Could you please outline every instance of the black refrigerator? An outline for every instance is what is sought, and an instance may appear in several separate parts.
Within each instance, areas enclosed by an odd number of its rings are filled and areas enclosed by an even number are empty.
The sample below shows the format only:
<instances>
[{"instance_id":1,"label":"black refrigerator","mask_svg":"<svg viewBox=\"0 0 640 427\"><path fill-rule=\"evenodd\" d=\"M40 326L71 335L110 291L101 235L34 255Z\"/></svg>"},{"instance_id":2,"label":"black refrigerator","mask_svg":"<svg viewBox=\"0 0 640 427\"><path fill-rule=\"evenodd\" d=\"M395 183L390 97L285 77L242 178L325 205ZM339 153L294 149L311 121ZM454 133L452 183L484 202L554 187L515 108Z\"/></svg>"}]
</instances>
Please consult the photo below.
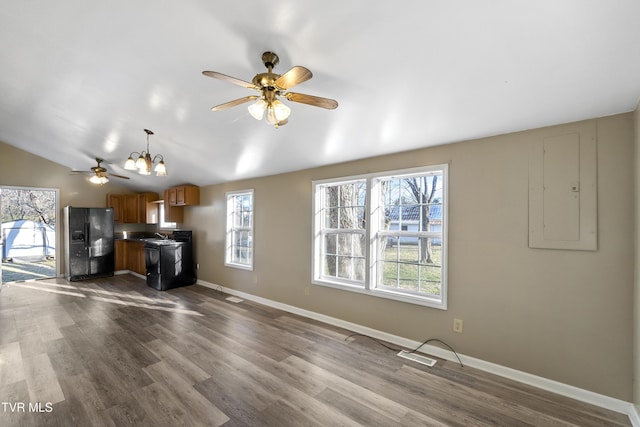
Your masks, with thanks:
<instances>
[{"instance_id":1,"label":"black refrigerator","mask_svg":"<svg viewBox=\"0 0 640 427\"><path fill-rule=\"evenodd\" d=\"M112 208L82 208L66 206L64 210L65 276L68 281L75 281L101 277L112 276L114 272L114 217Z\"/></svg>"}]
</instances>

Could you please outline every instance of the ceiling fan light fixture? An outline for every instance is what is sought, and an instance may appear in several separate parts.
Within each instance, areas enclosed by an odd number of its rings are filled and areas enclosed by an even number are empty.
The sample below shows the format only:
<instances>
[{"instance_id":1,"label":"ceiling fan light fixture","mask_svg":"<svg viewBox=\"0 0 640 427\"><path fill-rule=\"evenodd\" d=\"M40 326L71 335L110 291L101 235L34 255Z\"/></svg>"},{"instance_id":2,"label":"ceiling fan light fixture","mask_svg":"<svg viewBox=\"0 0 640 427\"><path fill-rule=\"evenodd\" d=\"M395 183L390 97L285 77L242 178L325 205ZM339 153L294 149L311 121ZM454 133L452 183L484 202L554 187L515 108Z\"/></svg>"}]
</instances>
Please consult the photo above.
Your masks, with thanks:
<instances>
[{"instance_id":1,"label":"ceiling fan light fixture","mask_svg":"<svg viewBox=\"0 0 640 427\"><path fill-rule=\"evenodd\" d=\"M94 184L102 185L110 181L108 179L106 176L102 175L94 174L89 180L90 182Z\"/></svg>"},{"instance_id":2,"label":"ceiling fan light fixture","mask_svg":"<svg viewBox=\"0 0 640 427\"><path fill-rule=\"evenodd\" d=\"M267 108L267 104L266 102L263 98L259 98L255 103L250 105L248 108L249 113L257 120L262 120L262 119Z\"/></svg>"},{"instance_id":3,"label":"ceiling fan light fixture","mask_svg":"<svg viewBox=\"0 0 640 427\"><path fill-rule=\"evenodd\" d=\"M259 73L255 75L251 82L233 77L214 71L203 71L202 74L208 77L219 79L246 88L258 91L260 95L247 96L212 107L211 111L220 111L255 100L257 100L247 108L251 115L257 120L262 120L267 113L266 122L277 127L288 123L288 118L292 110L276 98L281 97L290 101L327 109L334 109L338 107L338 102L332 99L292 92L288 90L312 78L313 74L307 68L300 66L294 66L282 75L273 72L273 68L279 63L278 55L269 51L262 54L262 61L268 72Z\"/></svg>"},{"instance_id":4,"label":"ceiling fan light fixture","mask_svg":"<svg viewBox=\"0 0 640 427\"><path fill-rule=\"evenodd\" d=\"M156 173L156 176L167 176L166 166L162 154L157 154L152 158L149 151L149 136L154 134L152 130L144 129L147 134L147 142L146 151L144 150L140 152L132 152L127 160L126 160L124 168L128 170L137 170L140 175L151 175L152 168ZM138 156L137 160L135 162L133 159L134 154ZM158 162L154 170L153 166L156 161Z\"/></svg>"},{"instance_id":5,"label":"ceiling fan light fixture","mask_svg":"<svg viewBox=\"0 0 640 427\"><path fill-rule=\"evenodd\" d=\"M271 107L274 112L275 117L278 123L285 120L290 116L291 110L287 105L278 100L272 101Z\"/></svg>"}]
</instances>

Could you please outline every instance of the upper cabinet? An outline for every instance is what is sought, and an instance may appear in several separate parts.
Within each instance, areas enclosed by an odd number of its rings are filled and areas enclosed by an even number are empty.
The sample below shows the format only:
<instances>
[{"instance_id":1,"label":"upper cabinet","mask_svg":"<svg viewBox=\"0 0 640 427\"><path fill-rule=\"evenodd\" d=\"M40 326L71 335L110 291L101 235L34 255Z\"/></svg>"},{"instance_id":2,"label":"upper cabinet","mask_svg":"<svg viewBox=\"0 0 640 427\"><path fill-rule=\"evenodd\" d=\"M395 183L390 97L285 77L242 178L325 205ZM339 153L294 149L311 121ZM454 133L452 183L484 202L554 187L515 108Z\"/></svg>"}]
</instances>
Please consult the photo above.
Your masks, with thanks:
<instances>
[{"instance_id":1,"label":"upper cabinet","mask_svg":"<svg viewBox=\"0 0 640 427\"><path fill-rule=\"evenodd\" d=\"M183 214L184 208L181 206L171 205L171 189L166 189L164 192L164 221L171 223L183 223L184 213ZM172 193L175 195L175 192Z\"/></svg>"},{"instance_id":2,"label":"upper cabinet","mask_svg":"<svg viewBox=\"0 0 640 427\"><path fill-rule=\"evenodd\" d=\"M155 224L159 221L157 204L151 203L159 198L157 193L146 192L137 194L107 194L107 207L113 208L114 212L114 223L140 223Z\"/></svg>"},{"instance_id":3,"label":"upper cabinet","mask_svg":"<svg viewBox=\"0 0 640 427\"><path fill-rule=\"evenodd\" d=\"M190 206L199 205L200 201L200 191L199 187L192 185L182 185L184 186L179 186L168 189L169 203L170 206Z\"/></svg>"},{"instance_id":4,"label":"upper cabinet","mask_svg":"<svg viewBox=\"0 0 640 427\"><path fill-rule=\"evenodd\" d=\"M114 213L114 223L123 223L123 217L122 219L123 212L122 208L124 195L112 194L107 194L107 207L112 208Z\"/></svg>"},{"instance_id":5,"label":"upper cabinet","mask_svg":"<svg viewBox=\"0 0 640 427\"><path fill-rule=\"evenodd\" d=\"M122 223L139 223L139 199L137 194L128 194L123 196L124 201L123 208Z\"/></svg>"}]
</instances>

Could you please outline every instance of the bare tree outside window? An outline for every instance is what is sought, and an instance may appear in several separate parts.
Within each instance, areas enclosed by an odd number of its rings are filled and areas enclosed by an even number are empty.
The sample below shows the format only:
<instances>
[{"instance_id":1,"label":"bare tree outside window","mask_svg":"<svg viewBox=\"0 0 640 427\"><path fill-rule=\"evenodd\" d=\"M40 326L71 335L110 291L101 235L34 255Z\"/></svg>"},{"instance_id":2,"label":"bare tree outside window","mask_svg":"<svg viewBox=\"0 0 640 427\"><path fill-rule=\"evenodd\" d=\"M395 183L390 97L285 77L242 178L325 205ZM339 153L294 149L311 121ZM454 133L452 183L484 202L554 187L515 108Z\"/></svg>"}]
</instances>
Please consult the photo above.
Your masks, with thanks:
<instances>
[{"instance_id":1,"label":"bare tree outside window","mask_svg":"<svg viewBox=\"0 0 640 427\"><path fill-rule=\"evenodd\" d=\"M24 219L51 225L55 225L55 194L51 191L16 189L10 189L4 188L0 190L1 222L14 221Z\"/></svg>"}]
</instances>

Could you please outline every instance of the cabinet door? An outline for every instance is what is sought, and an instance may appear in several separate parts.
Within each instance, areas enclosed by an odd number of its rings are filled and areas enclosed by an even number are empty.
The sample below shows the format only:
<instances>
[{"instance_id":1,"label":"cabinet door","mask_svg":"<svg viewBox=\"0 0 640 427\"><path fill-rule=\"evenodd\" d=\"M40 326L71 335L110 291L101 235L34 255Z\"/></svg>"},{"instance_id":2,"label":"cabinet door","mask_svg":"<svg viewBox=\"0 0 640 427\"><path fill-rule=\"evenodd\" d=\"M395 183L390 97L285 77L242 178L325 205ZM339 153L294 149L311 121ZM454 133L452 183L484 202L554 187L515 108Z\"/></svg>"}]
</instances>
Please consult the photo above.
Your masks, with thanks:
<instances>
[{"instance_id":1,"label":"cabinet door","mask_svg":"<svg viewBox=\"0 0 640 427\"><path fill-rule=\"evenodd\" d=\"M158 224L159 222L159 205L158 203L150 202L146 202L146 224Z\"/></svg>"},{"instance_id":2,"label":"cabinet door","mask_svg":"<svg viewBox=\"0 0 640 427\"><path fill-rule=\"evenodd\" d=\"M124 223L138 223L139 221L138 214L139 216L138 205L139 199L137 194L131 195L124 195L123 220Z\"/></svg>"},{"instance_id":3,"label":"cabinet door","mask_svg":"<svg viewBox=\"0 0 640 427\"><path fill-rule=\"evenodd\" d=\"M127 242L124 240L115 240L114 243L115 268L115 271L127 270L127 252L126 250L127 246Z\"/></svg>"},{"instance_id":4,"label":"cabinet door","mask_svg":"<svg viewBox=\"0 0 640 427\"><path fill-rule=\"evenodd\" d=\"M186 206L199 205L199 187L192 185L183 185L185 186L174 187L169 189L169 204L173 206Z\"/></svg>"},{"instance_id":5,"label":"cabinet door","mask_svg":"<svg viewBox=\"0 0 640 427\"><path fill-rule=\"evenodd\" d=\"M114 223L123 223L122 212L122 196L114 194L107 194L107 207L113 208L114 216Z\"/></svg>"},{"instance_id":6,"label":"cabinet door","mask_svg":"<svg viewBox=\"0 0 640 427\"><path fill-rule=\"evenodd\" d=\"M185 188L183 187L177 187L176 189L175 187L176 195L176 205L184 205L185 203Z\"/></svg>"},{"instance_id":7,"label":"cabinet door","mask_svg":"<svg viewBox=\"0 0 640 427\"><path fill-rule=\"evenodd\" d=\"M127 266L129 270L142 275L146 275L146 267L144 257L144 243L139 242L135 242L129 241L127 245Z\"/></svg>"},{"instance_id":8,"label":"cabinet door","mask_svg":"<svg viewBox=\"0 0 640 427\"><path fill-rule=\"evenodd\" d=\"M176 188L172 188L168 190L168 196L169 204L172 206L176 206L177 204L177 190ZM167 199L165 196L165 200L167 200Z\"/></svg>"}]
</instances>

